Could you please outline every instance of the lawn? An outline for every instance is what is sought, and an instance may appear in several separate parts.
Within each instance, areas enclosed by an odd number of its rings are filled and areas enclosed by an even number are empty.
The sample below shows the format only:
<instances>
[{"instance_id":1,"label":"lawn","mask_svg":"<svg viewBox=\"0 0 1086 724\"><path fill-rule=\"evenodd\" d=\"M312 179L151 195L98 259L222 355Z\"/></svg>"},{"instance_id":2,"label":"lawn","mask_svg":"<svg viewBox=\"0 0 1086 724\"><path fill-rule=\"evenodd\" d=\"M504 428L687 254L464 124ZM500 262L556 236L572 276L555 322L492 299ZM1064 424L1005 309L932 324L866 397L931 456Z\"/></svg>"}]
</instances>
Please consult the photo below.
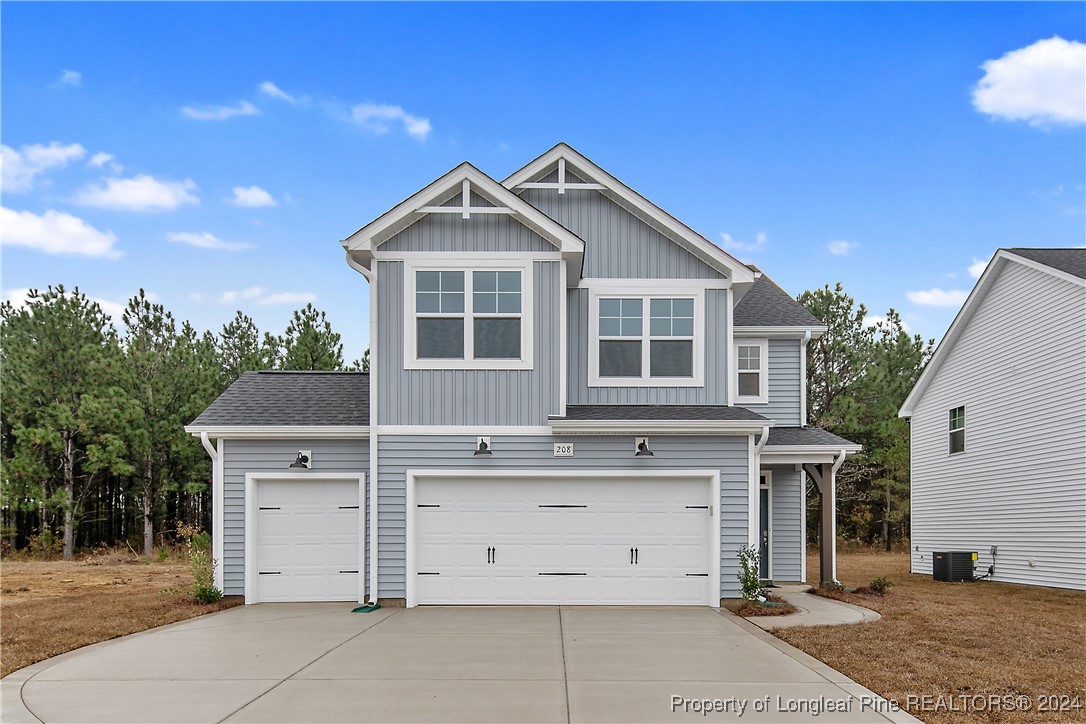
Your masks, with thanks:
<instances>
[{"instance_id":1,"label":"lawn","mask_svg":"<svg viewBox=\"0 0 1086 724\"><path fill-rule=\"evenodd\" d=\"M906 706L912 714L928 722L993 722L1086 721L1086 593L997 583L940 583L927 576L909 574L908 554L850 553L838 556L838 577L848 588L866 585L875 577L886 575L895 583L886 596L845 596L849 600L881 613L881 621L846 626L781 629L773 634L823 661L872 690L905 706L912 697L935 697L926 707ZM989 706L986 701L963 697L1030 696L1031 710L1019 712ZM1081 706L1060 712L1038 712L1042 696L1047 704ZM942 705L968 711L932 710L943 696ZM817 556L808 560L808 571L817 571Z\"/></svg>"},{"instance_id":2,"label":"lawn","mask_svg":"<svg viewBox=\"0 0 1086 724\"><path fill-rule=\"evenodd\" d=\"M237 605L241 600L228 600L209 606L193 603L184 593L193 581L186 562L178 560L156 563L117 554L69 562L57 561L3 561L0 567L0 676L55 655L90 644Z\"/></svg>"}]
</instances>

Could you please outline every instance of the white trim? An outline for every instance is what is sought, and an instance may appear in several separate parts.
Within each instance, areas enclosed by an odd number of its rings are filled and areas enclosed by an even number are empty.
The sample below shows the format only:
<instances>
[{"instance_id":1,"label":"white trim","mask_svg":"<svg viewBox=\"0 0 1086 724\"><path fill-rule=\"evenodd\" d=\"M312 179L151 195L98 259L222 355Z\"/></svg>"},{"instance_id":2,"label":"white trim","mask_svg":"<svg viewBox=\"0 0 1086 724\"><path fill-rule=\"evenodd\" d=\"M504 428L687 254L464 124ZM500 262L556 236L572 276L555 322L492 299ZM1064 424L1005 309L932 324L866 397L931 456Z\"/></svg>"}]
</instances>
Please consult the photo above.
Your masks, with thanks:
<instances>
[{"instance_id":1,"label":"white trim","mask_svg":"<svg viewBox=\"0 0 1086 724\"><path fill-rule=\"evenodd\" d=\"M418 263L404 262L403 338L404 370L534 370L534 262L522 256L505 256L491 253L487 259L476 259L469 262L461 258L449 256L428 257ZM464 274L464 310L462 314L416 313L416 272L429 271L458 271ZM521 311L517 313L476 314L473 309L473 276L475 271L519 271L521 278ZM417 357L417 320L419 316L460 318L464 320L464 357L460 359L421 359ZM519 318L521 323L521 356L517 359L474 359L474 321L476 317Z\"/></svg>"},{"instance_id":2,"label":"white trim","mask_svg":"<svg viewBox=\"0 0 1086 724\"><path fill-rule=\"evenodd\" d=\"M217 455L213 465L213 521L214 529L212 537L213 545L213 558L216 562L215 567L215 586L224 593L224 561L225 505L224 472L224 440L220 437L216 442Z\"/></svg>"},{"instance_id":3,"label":"white trim","mask_svg":"<svg viewBox=\"0 0 1086 724\"><path fill-rule=\"evenodd\" d=\"M736 404L740 405L749 404L767 404L769 400L769 349L768 338L737 338L731 351L736 360L735 369L735 375L732 381L736 391L734 399ZM738 351L740 347L756 347L760 348L759 357L759 395L755 397L751 396L744 396L739 393L739 374L751 372L738 369Z\"/></svg>"},{"instance_id":4,"label":"white trim","mask_svg":"<svg viewBox=\"0 0 1086 724\"><path fill-rule=\"evenodd\" d=\"M804 335L801 343L800 356L800 380L801 384L800 401L801 408L800 417L800 422L801 426L806 427L808 423L808 406L807 395L808 391L807 370L807 354L809 342L813 335L809 332Z\"/></svg>"},{"instance_id":5,"label":"white trim","mask_svg":"<svg viewBox=\"0 0 1086 724\"><path fill-rule=\"evenodd\" d=\"M801 515L800 557L801 565L801 577L800 581L806 583L807 577L807 475L802 465L797 463L795 467L800 477L799 493L800 497L800 504L799 508Z\"/></svg>"},{"instance_id":6,"label":"white trim","mask_svg":"<svg viewBox=\"0 0 1086 724\"><path fill-rule=\"evenodd\" d=\"M711 267L725 274L736 283L749 283L754 281L754 273L744 264L681 222L611 175L565 143L560 143L502 181L504 188L517 189L556 162L571 162L586 180L608 187L602 193L672 239Z\"/></svg>"},{"instance_id":7,"label":"white trim","mask_svg":"<svg viewBox=\"0 0 1086 724\"><path fill-rule=\"evenodd\" d=\"M568 302L569 290L564 285L559 287L559 370L558 380L559 388L559 408L557 414L563 418L566 414L568 395ZM567 261L563 259L560 263L560 274L562 279L567 279Z\"/></svg>"},{"instance_id":8,"label":"white trim","mask_svg":"<svg viewBox=\"0 0 1086 724\"><path fill-rule=\"evenodd\" d=\"M359 507L359 541L358 548L359 568L361 572L364 559L365 531L364 525L365 487L366 473L328 473L310 470L289 472L245 472L245 501L244 562L245 566L244 579L244 601L246 605L260 602L256 595L256 546L258 534L256 520L256 485L263 480L297 480L301 481L357 480L359 487L358 493ZM358 577L359 587L357 599L360 604L364 599L364 578L360 573Z\"/></svg>"},{"instance_id":9,"label":"white trim","mask_svg":"<svg viewBox=\"0 0 1086 724\"><path fill-rule=\"evenodd\" d=\"M746 337L750 336L780 338L803 338L807 336L814 338L821 336L829 330L825 325L818 326L796 326L792 327L780 326L738 326L735 330L736 337Z\"/></svg>"},{"instance_id":10,"label":"white trim","mask_svg":"<svg viewBox=\"0 0 1086 724\"><path fill-rule=\"evenodd\" d=\"M617 289L623 291L627 291L631 289L654 291L658 289L666 291L680 289L685 293L689 294L691 290L724 289L730 289L732 284L730 279L681 279L663 278L655 279L603 278L583 278L577 283L577 288L606 291Z\"/></svg>"},{"instance_id":11,"label":"white trim","mask_svg":"<svg viewBox=\"0 0 1086 724\"><path fill-rule=\"evenodd\" d=\"M763 465L790 465L806 463L832 463L836 458L839 449L832 452L811 452L779 453L771 452L772 448L768 448L761 454L761 461Z\"/></svg>"},{"instance_id":12,"label":"white trim","mask_svg":"<svg viewBox=\"0 0 1086 724\"><path fill-rule=\"evenodd\" d=\"M606 287L606 289L589 288L588 387L620 388L643 387L705 387L705 346L708 330L705 309L705 290L676 285L673 279L671 284L650 288L641 287L639 283L627 280L625 284ZM642 319L642 334L636 340L641 342L642 362L642 377L601 377L599 373L599 300L610 298L634 298L643 300ZM676 299L692 299L694 334L690 337L657 337L661 340L692 341L692 377L650 377L650 348L653 337L650 333L651 312L650 308L652 299ZM607 337L608 340L632 341L636 338Z\"/></svg>"},{"instance_id":13,"label":"white trim","mask_svg":"<svg viewBox=\"0 0 1086 724\"><path fill-rule=\"evenodd\" d=\"M862 445L851 443L843 445L838 444L816 445L768 445L765 449L765 454L793 454L797 455L812 454L827 454L836 456L843 449L850 453L858 453L862 451Z\"/></svg>"},{"instance_id":14,"label":"white trim","mask_svg":"<svg viewBox=\"0 0 1086 724\"><path fill-rule=\"evenodd\" d=\"M948 409L947 421L948 423L947 434L947 457L951 456L964 455L967 451L967 412L965 403ZM952 450L953 436L955 432L960 432L962 437L962 449L957 451ZM960 428L952 428L954 410L962 410L962 422Z\"/></svg>"},{"instance_id":15,"label":"white trim","mask_svg":"<svg viewBox=\"0 0 1086 724\"><path fill-rule=\"evenodd\" d=\"M736 376L735 372L736 364L734 338L734 290L729 288L726 293L725 327L726 334L725 341L726 349L725 370L726 378L725 383L726 401L729 406L734 406L737 392L736 387Z\"/></svg>"},{"instance_id":16,"label":"white trim","mask_svg":"<svg viewBox=\"0 0 1086 724\"><path fill-rule=\"evenodd\" d=\"M711 505L709 531L709 570L706 605L719 606L721 591L721 482L719 469L555 469L551 470L499 469L439 469L409 468L405 470L406 506L405 536L406 540L406 607L417 606L415 586L416 577L415 524L415 489L418 478L447 478L451 477L507 479L512 478L618 478L705 479L710 485L710 497Z\"/></svg>"},{"instance_id":17,"label":"white trim","mask_svg":"<svg viewBox=\"0 0 1086 724\"><path fill-rule=\"evenodd\" d=\"M446 425L383 425L376 428L381 435L416 435L437 436L460 435L478 436L527 435L551 435L551 428L547 426L515 426L471 425L462 426Z\"/></svg>"},{"instance_id":18,"label":"white trim","mask_svg":"<svg viewBox=\"0 0 1086 724\"><path fill-rule=\"evenodd\" d=\"M1086 280L1023 257L1001 248L989 263L943 337L898 413L898 417L912 417L923 395L980 304L994 284L1005 264L1012 262L1047 273L1058 278L1086 288Z\"/></svg>"},{"instance_id":19,"label":"white trim","mask_svg":"<svg viewBox=\"0 0 1086 724\"><path fill-rule=\"evenodd\" d=\"M767 491L767 505L768 509L767 522L767 574L765 580L773 581L773 488L772 471L767 469L761 469L759 475L759 533L760 531L760 490L764 487ZM765 482L760 481L764 476Z\"/></svg>"},{"instance_id":20,"label":"white trim","mask_svg":"<svg viewBox=\"0 0 1086 724\"><path fill-rule=\"evenodd\" d=\"M550 431L554 434L631 434L637 435L664 434L748 435L761 432L768 425L773 425L762 421L683 420L568 420L550 419Z\"/></svg>"},{"instance_id":21,"label":"white trim","mask_svg":"<svg viewBox=\"0 0 1086 724\"><path fill-rule=\"evenodd\" d=\"M366 562L367 579L369 587L369 601L374 604L378 599L379 588L378 571L378 532L379 438L379 431L375 430L369 439L369 499L366 505L366 520L369 524L369 556ZM377 373L379 354L378 340L379 334L378 314L379 310L378 275L378 265L374 265L368 276L370 299L370 371L369 418L373 426L379 427L379 377ZM365 526L361 532L364 546L366 533ZM363 583L363 594L367 584Z\"/></svg>"},{"instance_id":22,"label":"white trim","mask_svg":"<svg viewBox=\"0 0 1086 724\"><path fill-rule=\"evenodd\" d=\"M204 433L216 438L239 439L344 439L367 438L370 434L370 426L322 426L314 425L258 426L254 425L240 426L196 426L190 425L183 428L190 435L198 436Z\"/></svg>"},{"instance_id":23,"label":"white trim","mask_svg":"<svg viewBox=\"0 0 1086 724\"><path fill-rule=\"evenodd\" d=\"M387 252L379 251L374 253L374 259L378 261L397 262L414 262L422 265L441 266L452 269L463 269L466 265L477 268L500 267L513 263L518 265L530 262L554 262L563 260L564 256L558 252L486 252L472 251L450 252Z\"/></svg>"}]
</instances>

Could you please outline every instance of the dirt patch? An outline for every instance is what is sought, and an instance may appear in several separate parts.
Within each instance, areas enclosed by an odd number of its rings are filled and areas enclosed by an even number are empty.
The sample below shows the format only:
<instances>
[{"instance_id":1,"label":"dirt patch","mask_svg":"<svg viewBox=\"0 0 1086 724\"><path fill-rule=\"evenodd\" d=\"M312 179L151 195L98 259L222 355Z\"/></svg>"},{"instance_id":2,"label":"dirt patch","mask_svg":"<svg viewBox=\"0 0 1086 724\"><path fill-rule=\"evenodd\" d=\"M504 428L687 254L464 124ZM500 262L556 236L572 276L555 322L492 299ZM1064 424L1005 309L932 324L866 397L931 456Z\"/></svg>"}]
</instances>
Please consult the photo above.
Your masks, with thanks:
<instances>
[{"instance_id":1,"label":"dirt patch","mask_svg":"<svg viewBox=\"0 0 1086 724\"><path fill-rule=\"evenodd\" d=\"M744 600L727 603L726 608L737 615L746 618L756 616L779 616L797 613L797 609L782 598L771 594L768 598L768 602L778 605L767 606Z\"/></svg>"},{"instance_id":2,"label":"dirt patch","mask_svg":"<svg viewBox=\"0 0 1086 724\"><path fill-rule=\"evenodd\" d=\"M186 563L179 561L160 563L90 559L80 561L48 562L3 561L0 565L0 676L53 656L90 644L238 605L241 601L236 598L208 606L193 603L185 593L193 581Z\"/></svg>"},{"instance_id":3,"label":"dirt patch","mask_svg":"<svg viewBox=\"0 0 1086 724\"><path fill-rule=\"evenodd\" d=\"M879 576L888 576L895 584L884 596L830 591L828 596L877 611L883 617L879 621L845 626L801 627L774 630L773 634L821 660L874 691L898 703L926 722L991 722L1086 721L1086 593L988 582L944 583L909 573L908 554L840 554L837 573L846 586L860 588ZM989 706L982 697L1030 697L1031 709L1022 712L1006 706ZM1038 711L1041 700L1063 706L1064 711ZM815 557L808 561L809 570L818 570ZM923 707L917 697L932 697ZM911 695L915 706L907 706Z\"/></svg>"}]
</instances>

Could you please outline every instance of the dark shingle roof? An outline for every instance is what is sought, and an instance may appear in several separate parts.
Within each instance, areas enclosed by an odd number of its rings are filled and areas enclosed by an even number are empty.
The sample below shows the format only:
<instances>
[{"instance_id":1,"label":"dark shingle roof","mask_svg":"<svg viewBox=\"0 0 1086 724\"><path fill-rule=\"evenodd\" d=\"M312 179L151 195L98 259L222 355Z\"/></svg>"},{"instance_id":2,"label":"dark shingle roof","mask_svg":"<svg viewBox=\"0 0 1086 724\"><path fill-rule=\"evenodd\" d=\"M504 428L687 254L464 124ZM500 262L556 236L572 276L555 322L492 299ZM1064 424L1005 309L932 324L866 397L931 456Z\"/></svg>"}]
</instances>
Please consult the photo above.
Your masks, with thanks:
<instances>
[{"instance_id":1,"label":"dark shingle roof","mask_svg":"<svg viewBox=\"0 0 1086 724\"><path fill-rule=\"evenodd\" d=\"M780 446L851 446L856 444L820 428L806 427L773 427L770 431L767 447Z\"/></svg>"},{"instance_id":2,"label":"dark shingle roof","mask_svg":"<svg viewBox=\"0 0 1086 724\"><path fill-rule=\"evenodd\" d=\"M767 276L763 274L755 282L734 308L733 319L735 327L754 326L781 326L798 327L819 326L823 324L786 292L778 286ZM750 266L756 271L756 267Z\"/></svg>"},{"instance_id":3,"label":"dark shingle roof","mask_svg":"<svg viewBox=\"0 0 1086 724\"><path fill-rule=\"evenodd\" d=\"M745 408L715 405L568 405L564 419L574 421L661 421L769 421L764 417Z\"/></svg>"},{"instance_id":4,"label":"dark shingle roof","mask_svg":"<svg viewBox=\"0 0 1086 724\"><path fill-rule=\"evenodd\" d=\"M1020 256L1081 278L1086 278L1086 248L1010 248L1006 250Z\"/></svg>"},{"instance_id":5,"label":"dark shingle roof","mask_svg":"<svg viewBox=\"0 0 1086 724\"><path fill-rule=\"evenodd\" d=\"M265 371L245 373L224 392L190 424L200 427L225 426L368 426L369 402L369 374L353 372L313 372Z\"/></svg>"}]
</instances>

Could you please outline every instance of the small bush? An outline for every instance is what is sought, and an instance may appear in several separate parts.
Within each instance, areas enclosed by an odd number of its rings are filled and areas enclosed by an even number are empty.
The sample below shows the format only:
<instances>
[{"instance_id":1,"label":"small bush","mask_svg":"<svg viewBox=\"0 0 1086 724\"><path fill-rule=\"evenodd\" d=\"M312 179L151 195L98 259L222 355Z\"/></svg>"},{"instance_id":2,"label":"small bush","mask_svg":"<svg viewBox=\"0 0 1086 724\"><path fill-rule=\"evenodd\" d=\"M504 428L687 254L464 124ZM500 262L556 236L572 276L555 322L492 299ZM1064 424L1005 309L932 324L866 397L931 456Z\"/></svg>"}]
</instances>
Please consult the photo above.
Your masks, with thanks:
<instances>
[{"instance_id":1,"label":"small bush","mask_svg":"<svg viewBox=\"0 0 1086 724\"><path fill-rule=\"evenodd\" d=\"M738 552L738 557L740 565L740 570L737 577L741 585L742 595L745 600L762 602L767 599L760 578L760 554L758 548L752 545L747 545L740 548Z\"/></svg>"},{"instance_id":2,"label":"small bush","mask_svg":"<svg viewBox=\"0 0 1086 724\"><path fill-rule=\"evenodd\" d=\"M194 581L192 589L192 598L203 605L218 602L223 596L222 592L214 585L214 577L216 562L210 554L211 540L209 533L205 531L197 531L194 527L182 525L178 529L178 534L186 542L187 552L190 568Z\"/></svg>"},{"instance_id":3,"label":"small bush","mask_svg":"<svg viewBox=\"0 0 1086 724\"><path fill-rule=\"evenodd\" d=\"M884 595L893 584L889 578L884 576L880 576L871 581L868 587L871 591L879 595Z\"/></svg>"}]
</instances>

